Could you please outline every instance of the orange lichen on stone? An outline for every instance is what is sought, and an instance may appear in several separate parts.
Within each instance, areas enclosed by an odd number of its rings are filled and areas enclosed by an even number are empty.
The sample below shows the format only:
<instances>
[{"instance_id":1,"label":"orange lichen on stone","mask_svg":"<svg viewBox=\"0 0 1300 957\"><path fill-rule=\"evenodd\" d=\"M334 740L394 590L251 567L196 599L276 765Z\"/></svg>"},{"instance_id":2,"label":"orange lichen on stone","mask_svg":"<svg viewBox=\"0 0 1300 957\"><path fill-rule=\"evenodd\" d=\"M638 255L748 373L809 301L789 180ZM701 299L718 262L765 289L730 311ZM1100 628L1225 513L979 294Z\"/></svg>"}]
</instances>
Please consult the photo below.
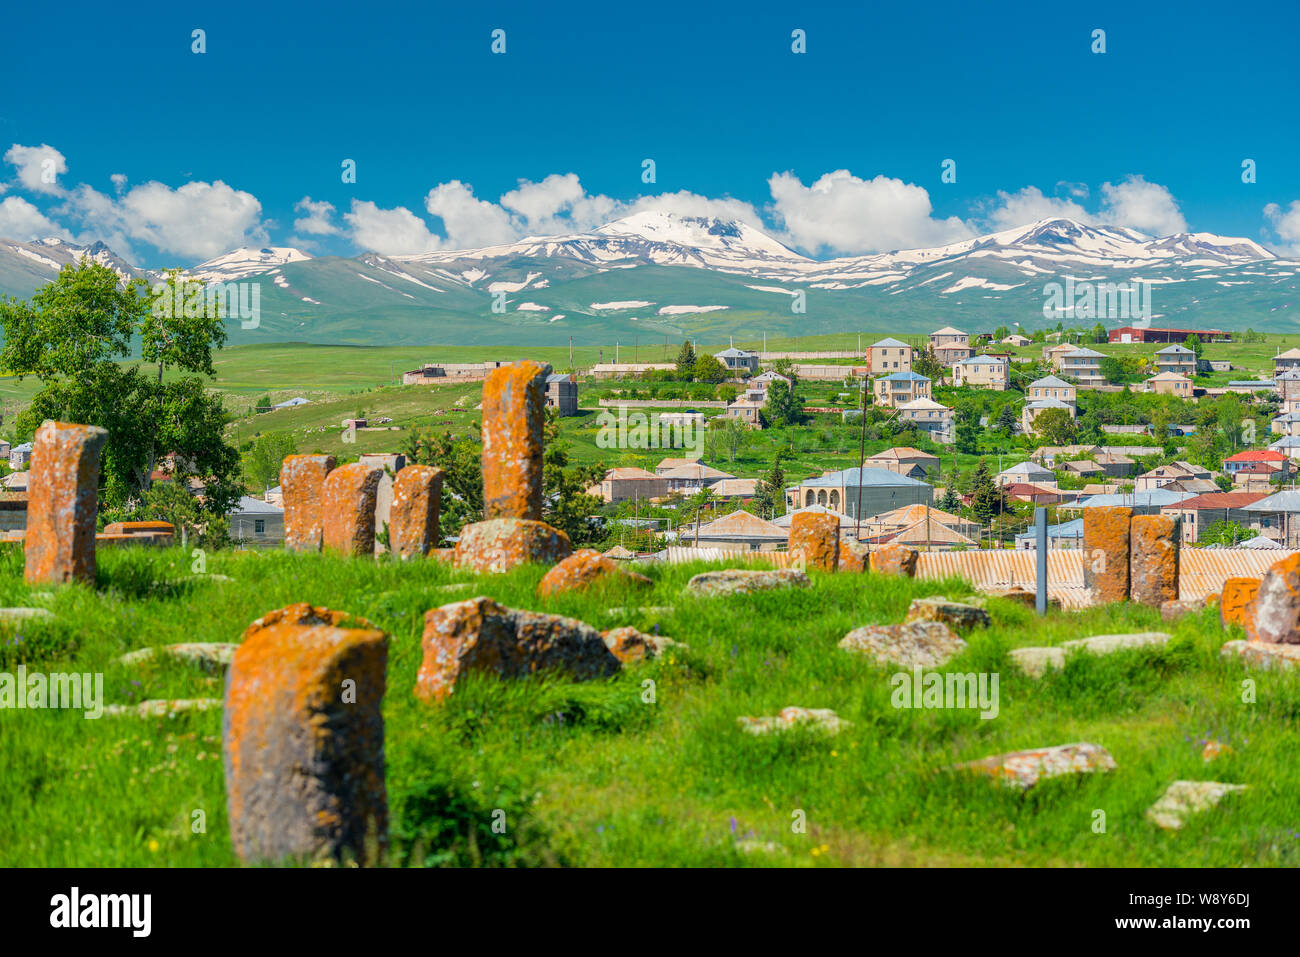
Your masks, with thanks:
<instances>
[{"instance_id":1,"label":"orange lichen on stone","mask_svg":"<svg viewBox=\"0 0 1300 957\"><path fill-rule=\"evenodd\" d=\"M632 664L659 657L669 649L675 647L685 649L680 643L666 637L644 633L631 626L625 626L601 632L601 636L609 650L622 664Z\"/></svg>"},{"instance_id":2,"label":"orange lichen on stone","mask_svg":"<svg viewBox=\"0 0 1300 957\"><path fill-rule=\"evenodd\" d=\"M122 534L126 535L151 533L174 534L175 529L173 523L162 521L131 521L127 522L114 522L106 524L103 530L103 534Z\"/></svg>"},{"instance_id":3,"label":"orange lichen on stone","mask_svg":"<svg viewBox=\"0 0 1300 957\"><path fill-rule=\"evenodd\" d=\"M1236 577L1227 579L1219 596L1220 618L1221 624L1225 629L1233 624L1241 625L1250 640L1258 640L1254 630L1253 613L1253 604L1260 588L1261 580L1247 577Z\"/></svg>"},{"instance_id":4,"label":"orange lichen on stone","mask_svg":"<svg viewBox=\"0 0 1300 957\"><path fill-rule=\"evenodd\" d=\"M384 473L381 467L352 463L332 470L325 479L321 504L323 516L323 546L326 550L347 555L370 556L374 554L375 514L376 499L379 483Z\"/></svg>"},{"instance_id":5,"label":"orange lichen on stone","mask_svg":"<svg viewBox=\"0 0 1300 957\"><path fill-rule=\"evenodd\" d=\"M593 549L582 549L561 561L549 570L538 585L537 594L542 597L569 591L584 590L593 585L624 585L632 587L645 587L652 583L647 576L620 567L618 563Z\"/></svg>"},{"instance_id":6,"label":"orange lichen on stone","mask_svg":"<svg viewBox=\"0 0 1300 957\"><path fill-rule=\"evenodd\" d=\"M888 544L871 553L870 566L873 572L891 575L902 575L908 577L915 577L919 554L916 550L900 544Z\"/></svg>"},{"instance_id":7,"label":"orange lichen on stone","mask_svg":"<svg viewBox=\"0 0 1300 957\"><path fill-rule=\"evenodd\" d=\"M387 832L383 720L381 710L386 678L388 637L383 631L284 621L257 628L233 655L227 682L223 723L223 744L230 833L237 854L244 863L270 863L288 860L351 859L370 864L371 837L383 848Z\"/></svg>"},{"instance_id":8,"label":"orange lichen on stone","mask_svg":"<svg viewBox=\"0 0 1300 957\"><path fill-rule=\"evenodd\" d=\"M545 415L545 381L552 368L547 364L526 360L495 368L484 381L482 408L482 464L485 519L506 518L540 520L542 516L543 430Z\"/></svg>"},{"instance_id":9,"label":"orange lichen on stone","mask_svg":"<svg viewBox=\"0 0 1300 957\"><path fill-rule=\"evenodd\" d=\"M502 573L525 563L553 564L566 558L572 553L572 546L566 534L544 522L520 519L495 519L463 526L455 549L453 561L456 567L472 569L481 573Z\"/></svg>"},{"instance_id":10,"label":"orange lichen on stone","mask_svg":"<svg viewBox=\"0 0 1300 957\"><path fill-rule=\"evenodd\" d=\"M1251 625L1247 629L1249 640L1280 644L1300 644L1300 552L1284 558L1272 565L1263 577L1249 612Z\"/></svg>"},{"instance_id":11,"label":"orange lichen on stone","mask_svg":"<svg viewBox=\"0 0 1300 957\"><path fill-rule=\"evenodd\" d=\"M389 551L404 559L428 554L438 544L441 494L444 470L424 465L409 465L399 471L395 480L389 522Z\"/></svg>"},{"instance_id":12,"label":"orange lichen on stone","mask_svg":"<svg viewBox=\"0 0 1300 957\"><path fill-rule=\"evenodd\" d=\"M299 602L268 612L250 624L241 637L245 642L259 631L283 624L304 625L324 625L332 627L375 629L374 625L366 619L341 611L337 611L303 602Z\"/></svg>"},{"instance_id":13,"label":"orange lichen on stone","mask_svg":"<svg viewBox=\"0 0 1300 957\"><path fill-rule=\"evenodd\" d=\"M1085 587L1091 592L1095 602L1125 602L1129 596L1129 563L1131 507L1097 507L1084 510L1083 561Z\"/></svg>"},{"instance_id":14,"label":"orange lichen on stone","mask_svg":"<svg viewBox=\"0 0 1300 957\"><path fill-rule=\"evenodd\" d=\"M1178 523L1168 515L1139 515L1132 518L1130 525L1130 556L1129 560L1130 596L1133 601L1158 608L1162 603L1178 600L1179 584L1179 546Z\"/></svg>"},{"instance_id":15,"label":"orange lichen on stone","mask_svg":"<svg viewBox=\"0 0 1300 957\"><path fill-rule=\"evenodd\" d=\"M847 539L840 541L840 547L838 565L838 570L844 572L854 572L861 573L867 571L869 559L869 552L866 546L855 541Z\"/></svg>"},{"instance_id":16,"label":"orange lichen on stone","mask_svg":"<svg viewBox=\"0 0 1300 957\"><path fill-rule=\"evenodd\" d=\"M107 430L94 426L63 423L47 420L36 430L31 459L26 534L24 540L25 562L25 580L29 583L93 582L96 576L95 527L101 452L108 438Z\"/></svg>"},{"instance_id":17,"label":"orange lichen on stone","mask_svg":"<svg viewBox=\"0 0 1300 957\"><path fill-rule=\"evenodd\" d=\"M325 479L337 464L333 455L290 455L283 459L280 476L284 516L284 545L287 551L316 552L321 551L323 534L322 498Z\"/></svg>"},{"instance_id":18,"label":"orange lichen on stone","mask_svg":"<svg viewBox=\"0 0 1300 957\"><path fill-rule=\"evenodd\" d=\"M482 672L501 678L520 678L541 671L558 671L575 680L606 677L620 670L621 664L595 629L577 619L508 608L482 596L426 611L422 644L423 656L414 691L418 699L437 702L452 694L459 677L469 671Z\"/></svg>"},{"instance_id":19,"label":"orange lichen on stone","mask_svg":"<svg viewBox=\"0 0 1300 957\"><path fill-rule=\"evenodd\" d=\"M813 512L799 512L792 516L788 542L788 552L802 560L805 568L831 572L837 570L840 555L839 526L838 515Z\"/></svg>"}]
</instances>

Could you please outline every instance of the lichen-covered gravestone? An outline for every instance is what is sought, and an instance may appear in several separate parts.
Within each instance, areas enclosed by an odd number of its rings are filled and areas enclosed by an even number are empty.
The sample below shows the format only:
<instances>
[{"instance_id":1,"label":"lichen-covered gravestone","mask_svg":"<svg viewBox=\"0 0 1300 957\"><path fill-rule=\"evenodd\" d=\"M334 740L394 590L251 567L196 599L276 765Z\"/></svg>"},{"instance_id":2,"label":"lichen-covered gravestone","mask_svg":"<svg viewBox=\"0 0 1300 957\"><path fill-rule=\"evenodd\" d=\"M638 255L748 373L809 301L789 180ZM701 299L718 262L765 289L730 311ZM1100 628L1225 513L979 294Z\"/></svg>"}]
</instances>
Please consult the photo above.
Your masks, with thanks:
<instances>
[{"instance_id":1,"label":"lichen-covered gravestone","mask_svg":"<svg viewBox=\"0 0 1300 957\"><path fill-rule=\"evenodd\" d=\"M1084 510L1083 545L1084 584L1096 602L1102 603L1127 601L1129 594L1129 556L1132 509L1127 507L1097 507Z\"/></svg>"},{"instance_id":2,"label":"lichen-covered gravestone","mask_svg":"<svg viewBox=\"0 0 1300 957\"><path fill-rule=\"evenodd\" d=\"M27 527L24 544L25 558L25 580L29 583L93 582L96 575L95 528L101 452L108 438L107 430L94 426L63 423L46 420L37 430L31 458Z\"/></svg>"},{"instance_id":3,"label":"lichen-covered gravestone","mask_svg":"<svg viewBox=\"0 0 1300 957\"><path fill-rule=\"evenodd\" d=\"M347 555L360 556L374 555L376 493L384 471L379 467L353 463L332 470L325 479L322 500L323 522L323 545L326 550Z\"/></svg>"},{"instance_id":4,"label":"lichen-covered gravestone","mask_svg":"<svg viewBox=\"0 0 1300 957\"><path fill-rule=\"evenodd\" d=\"M389 522L389 551L403 559L425 555L438 544L441 496L443 470L425 465L409 465L399 471L394 482L393 496Z\"/></svg>"},{"instance_id":5,"label":"lichen-covered gravestone","mask_svg":"<svg viewBox=\"0 0 1300 957\"><path fill-rule=\"evenodd\" d=\"M231 663L226 689L223 734L226 785L231 837L239 858L247 863L329 859L365 862L386 842L387 820L382 702L385 691L388 636L375 628L338 626L343 615L302 605L274 612L250 626Z\"/></svg>"},{"instance_id":6,"label":"lichen-covered gravestone","mask_svg":"<svg viewBox=\"0 0 1300 957\"><path fill-rule=\"evenodd\" d=\"M812 512L799 512L792 517L788 541L788 551L802 560L805 568L828 572L836 571L840 558L839 521L837 515Z\"/></svg>"},{"instance_id":7,"label":"lichen-covered gravestone","mask_svg":"<svg viewBox=\"0 0 1300 957\"><path fill-rule=\"evenodd\" d=\"M283 459L280 475L281 488L284 511L284 544L287 551L319 552L322 546L323 532L322 498L325 479L335 467L335 457L330 455L290 455Z\"/></svg>"},{"instance_id":8,"label":"lichen-covered gravestone","mask_svg":"<svg viewBox=\"0 0 1300 957\"><path fill-rule=\"evenodd\" d=\"M527 360L494 369L485 380L482 405L484 521L464 526L455 549L454 564L480 572L503 572L524 563L553 563L567 557L573 549L566 533L542 522L543 426L545 419L545 380L550 371L550 365Z\"/></svg>"}]
</instances>

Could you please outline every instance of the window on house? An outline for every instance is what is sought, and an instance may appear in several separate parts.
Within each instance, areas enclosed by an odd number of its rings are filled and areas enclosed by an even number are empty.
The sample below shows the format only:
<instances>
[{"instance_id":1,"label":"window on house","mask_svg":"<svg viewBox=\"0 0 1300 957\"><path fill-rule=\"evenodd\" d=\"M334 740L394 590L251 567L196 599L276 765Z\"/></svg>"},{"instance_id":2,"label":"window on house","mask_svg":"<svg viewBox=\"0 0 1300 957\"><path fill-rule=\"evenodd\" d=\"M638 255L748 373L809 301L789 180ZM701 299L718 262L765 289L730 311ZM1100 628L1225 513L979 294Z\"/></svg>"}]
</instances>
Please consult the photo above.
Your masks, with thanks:
<instances>
[{"instance_id":1,"label":"window on house","mask_svg":"<svg viewBox=\"0 0 1300 957\"><path fill-rule=\"evenodd\" d=\"M254 528L255 534L260 535L265 534L265 520L259 520L254 520Z\"/></svg>"}]
</instances>

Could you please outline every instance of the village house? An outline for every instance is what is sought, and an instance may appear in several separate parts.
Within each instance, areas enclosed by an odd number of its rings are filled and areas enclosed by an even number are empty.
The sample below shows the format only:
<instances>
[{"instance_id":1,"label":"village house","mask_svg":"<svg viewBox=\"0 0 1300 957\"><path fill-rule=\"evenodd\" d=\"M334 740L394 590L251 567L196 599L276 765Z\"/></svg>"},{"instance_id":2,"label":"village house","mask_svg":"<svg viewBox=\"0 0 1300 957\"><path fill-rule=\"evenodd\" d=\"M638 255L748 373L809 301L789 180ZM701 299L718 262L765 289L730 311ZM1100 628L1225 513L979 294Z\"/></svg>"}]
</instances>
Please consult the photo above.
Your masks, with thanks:
<instances>
[{"instance_id":1,"label":"village house","mask_svg":"<svg viewBox=\"0 0 1300 957\"><path fill-rule=\"evenodd\" d=\"M30 463L32 450L32 442L24 442L10 449L8 457L9 467L14 470L23 469Z\"/></svg>"},{"instance_id":2,"label":"village house","mask_svg":"<svg viewBox=\"0 0 1300 957\"><path fill-rule=\"evenodd\" d=\"M893 338L886 338L872 344L866 351L866 361L870 375L887 374L895 372L911 372L914 351L912 346Z\"/></svg>"},{"instance_id":3,"label":"village house","mask_svg":"<svg viewBox=\"0 0 1300 957\"><path fill-rule=\"evenodd\" d=\"M920 398L931 398L931 379L911 371L895 373L876 379L874 383L874 391L876 402L881 405L895 408Z\"/></svg>"},{"instance_id":4,"label":"village house","mask_svg":"<svg viewBox=\"0 0 1300 957\"><path fill-rule=\"evenodd\" d=\"M1174 373L1185 376L1190 379L1195 375L1196 367L1196 357L1193 351L1181 345L1171 345L1155 352L1155 365L1160 373Z\"/></svg>"},{"instance_id":5,"label":"village house","mask_svg":"<svg viewBox=\"0 0 1300 957\"><path fill-rule=\"evenodd\" d=\"M893 447L865 458L864 465L870 468L883 468L912 478L923 479L928 472L939 468L940 459L936 456L908 447Z\"/></svg>"},{"instance_id":6,"label":"village house","mask_svg":"<svg viewBox=\"0 0 1300 957\"><path fill-rule=\"evenodd\" d=\"M1056 345L1043 347L1043 359L1049 363L1054 372L1060 372L1064 361L1064 356L1079 349L1077 345L1070 343L1061 343Z\"/></svg>"},{"instance_id":7,"label":"village house","mask_svg":"<svg viewBox=\"0 0 1300 957\"><path fill-rule=\"evenodd\" d=\"M929 344L939 362L945 366L951 367L956 363L973 355L974 351L970 344L969 335L948 325L929 335Z\"/></svg>"},{"instance_id":8,"label":"village house","mask_svg":"<svg viewBox=\"0 0 1300 957\"><path fill-rule=\"evenodd\" d=\"M670 471L686 466L691 466L698 465L700 461L699 457L686 458L678 457L665 457L655 467L655 474L661 476Z\"/></svg>"},{"instance_id":9,"label":"village house","mask_svg":"<svg viewBox=\"0 0 1300 957\"><path fill-rule=\"evenodd\" d=\"M715 358L728 370L737 376L756 374L759 367L758 353L730 347L715 354Z\"/></svg>"},{"instance_id":10,"label":"village house","mask_svg":"<svg viewBox=\"0 0 1300 957\"><path fill-rule=\"evenodd\" d=\"M1047 545L1049 549L1078 549L1082 547L1083 533L1083 518L1077 518L1066 522L1047 526ZM1019 550L1037 550L1037 533L1035 529L1027 532L1015 534L1015 548Z\"/></svg>"},{"instance_id":11,"label":"village house","mask_svg":"<svg viewBox=\"0 0 1300 957\"><path fill-rule=\"evenodd\" d=\"M839 524L840 537L854 537L857 525L856 520L845 514L834 510L826 506L814 504L805 507L789 510L782 515L771 520L773 525L789 530L796 515L807 513L829 515L835 516ZM863 528L865 533L866 523L864 519Z\"/></svg>"},{"instance_id":12,"label":"village house","mask_svg":"<svg viewBox=\"0 0 1300 957\"><path fill-rule=\"evenodd\" d=\"M1170 464L1157 467L1137 476L1134 481L1134 490L1138 492L1155 491L1185 480L1192 479L1212 482L1215 474L1210 470L1186 461L1177 461Z\"/></svg>"},{"instance_id":13,"label":"village house","mask_svg":"<svg viewBox=\"0 0 1300 957\"><path fill-rule=\"evenodd\" d=\"M247 496L241 496L237 504L228 516L229 537L234 541L247 545L278 545L284 541L284 509L280 506Z\"/></svg>"},{"instance_id":14,"label":"village house","mask_svg":"<svg viewBox=\"0 0 1300 957\"><path fill-rule=\"evenodd\" d=\"M774 382L779 381L784 383L787 387L791 385L790 378L771 370L767 370L753 377L749 383L750 389L760 389L766 392L767 388Z\"/></svg>"},{"instance_id":15,"label":"village house","mask_svg":"<svg viewBox=\"0 0 1300 957\"><path fill-rule=\"evenodd\" d=\"M1136 464L1132 458L1122 453L1100 451L1092 458L1107 478L1126 478L1134 473Z\"/></svg>"},{"instance_id":16,"label":"village house","mask_svg":"<svg viewBox=\"0 0 1300 957\"><path fill-rule=\"evenodd\" d=\"M545 381L546 391L545 403L546 407L556 409L559 415L563 417L578 415L578 386L575 375L555 373L547 376Z\"/></svg>"},{"instance_id":17,"label":"village house","mask_svg":"<svg viewBox=\"0 0 1300 957\"><path fill-rule=\"evenodd\" d=\"M765 405L765 400L761 401L748 398L734 400L728 404L725 413L726 417L738 419L743 422L751 429L763 429L761 413Z\"/></svg>"},{"instance_id":18,"label":"village house","mask_svg":"<svg viewBox=\"0 0 1300 957\"><path fill-rule=\"evenodd\" d=\"M929 398L919 398L898 406L898 417L901 422L929 433L932 440L942 444L950 444L953 440L953 410Z\"/></svg>"},{"instance_id":19,"label":"village house","mask_svg":"<svg viewBox=\"0 0 1300 957\"><path fill-rule=\"evenodd\" d=\"M1273 358L1275 378L1280 373L1292 371L1300 371L1300 348L1294 347L1278 354Z\"/></svg>"},{"instance_id":20,"label":"village house","mask_svg":"<svg viewBox=\"0 0 1300 957\"><path fill-rule=\"evenodd\" d=\"M1278 468L1284 467L1289 459L1281 452L1265 449L1255 449L1237 453L1223 460L1223 469L1226 474L1235 477L1238 473L1248 469L1253 465L1262 463L1274 465Z\"/></svg>"},{"instance_id":21,"label":"village house","mask_svg":"<svg viewBox=\"0 0 1300 957\"><path fill-rule=\"evenodd\" d=\"M1300 548L1300 491L1292 490L1284 490L1267 496L1267 497L1241 507L1243 511L1257 518L1259 533L1287 548Z\"/></svg>"},{"instance_id":22,"label":"village house","mask_svg":"<svg viewBox=\"0 0 1300 957\"><path fill-rule=\"evenodd\" d=\"M787 508L792 509L817 503L856 518L859 513L859 498L863 516L876 514L908 504L933 504L933 487L925 482L904 476L884 468L867 467L860 470L855 467L808 479L786 490Z\"/></svg>"},{"instance_id":23,"label":"village house","mask_svg":"<svg viewBox=\"0 0 1300 957\"><path fill-rule=\"evenodd\" d=\"M1054 375L1049 375L1030 383L1026 390L1026 401L1031 402L1051 399L1061 401L1070 407L1073 413L1077 406L1077 387Z\"/></svg>"},{"instance_id":24,"label":"village house","mask_svg":"<svg viewBox=\"0 0 1300 957\"><path fill-rule=\"evenodd\" d=\"M1023 347L1028 346L1033 342L1030 338L1021 334L1014 333L1000 340L1000 344L1018 347Z\"/></svg>"},{"instance_id":25,"label":"village house","mask_svg":"<svg viewBox=\"0 0 1300 957\"><path fill-rule=\"evenodd\" d=\"M1245 528L1259 530L1258 518L1255 514L1244 511L1245 507L1264 499L1268 493L1247 491L1220 492L1202 494L1162 508L1160 513L1181 520L1182 542L1189 545L1196 544L1202 532L1212 524L1222 521L1234 522Z\"/></svg>"},{"instance_id":26,"label":"village house","mask_svg":"<svg viewBox=\"0 0 1300 957\"><path fill-rule=\"evenodd\" d=\"M1290 473L1289 459L1286 465L1282 465L1272 462L1251 462L1237 469L1232 476L1234 487L1242 490L1251 491L1261 490L1268 492L1275 486L1286 481Z\"/></svg>"},{"instance_id":27,"label":"village house","mask_svg":"<svg viewBox=\"0 0 1300 957\"><path fill-rule=\"evenodd\" d=\"M658 477L666 481L669 492L695 492L704 487L711 487L722 480L735 478L735 476L697 461L657 473Z\"/></svg>"},{"instance_id":28,"label":"village house","mask_svg":"<svg viewBox=\"0 0 1300 957\"><path fill-rule=\"evenodd\" d=\"M1272 419L1270 425L1271 433L1286 436L1300 436L1300 412L1291 411Z\"/></svg>"},{"instance_id":29,"label":"village house","mask_svg":"<svg viewBox=\"0 0 1300 957\"><path fill-rule=\"evenodd\" d=\"M759 479L753 478L733 478L722 478L710 486L711 491L719 498L747 501L755 496Z\"/></svg>"},{"instance_id":30,"label":"village house","mask_svg":"<svg viewBox=\"0 0 1300 957\"><path fill-rule=\"evenodd\" d=\"M686 526L678 530L681 540L702 548L707 547L747 551L775 551L781 549L788 543L789 531L743 510L737 510L700 526L697 532L694 526Z\"/></svg>"},{"instance_id":31,"label":"village house","mask_svg":"<svg viewBox=\"0 0 1300 957\"><path fill-rule=\"evenodd\" d=\"M647 500L664 496L668 493L668 481L665 477L656 475L638 467L620 467L609 470L601 481L593 485L586 490L588 494L599 497L608 503L614 504L624 501Z\"/></svg>"},{"instance_id":32,"label":"village house","mask_svg":"<svg viewBox=\"0 0 1300 957\"><path fill-rule=\"evenodd\" d=\"M1010 483L1002 487L1003 494L1010 500L1040 506L1051 506L1075 501L1077 494L1069 491L1064 491L1052 486L1024 483Z\"/></svg>"},{"instance_id":33,"label":"village house","mask_svg":"<svg viewBox=\"0 0 1300 957\"><path fill-rule=\"evenodd\" d=\"M904 506L864 518L863 523L864 535L886 535L928 524L932 527L942 526L969 538L977 538L983 528L979 523L945 511L930 505L921 504Z\"/></svg>"},{"instance_id":34,"label":"village house","mask_svg":"<svg viewBox=\"0 0 1300 957\"><path fill-rule=\"evenodd\" d=\"M485 379L492 370L509 364L509 360L495 360L473 363L427 363L419 368L403 373L402 385L429 385L442 384L448 381L471 381Z\"/></svg>"},{"instance_id":35,"label":"village house","mask_svg":"<svg viewBox=\"0 0 1300 957\"><path fill-rule=\"evenodd\" d=\"M1036 399L1025 403L1022 413L1021 424L1023 430L1028 433L1036 432L1034 423L1039 414L1049 409L1060 409L1066 412L1070 419L1074 419L1077 414L1073 403L1054 398L1045 399Z\"/></svg>"},{"instance_id":36,"label":"village house","mask_svg":"<svg viewBox=\"0 0 1300 957\"><path fill-rule=\"evenodd\" d=\"M1026 461L1009 467L998 473L995 478L996 485L1003 486L1015 483L1038 485L1053 487L1057 486L1057 477L1053 471L1031 461Z\"/></svg>"},{"instance_id":37,"label":"village house","mask_svg":"<svg viewBox=\"0 0 1300 957\"><path fill-rule=\"evenodd\" d=\"M955 386L982 387L997 391L1005 391L1009 383L1009 365L1006 358L981 355L976 355L956 362L953 366L953 382Z\"/></svg>"},{"instance_id":38,"label":"village house","mask_svg":"<svg viewBox=\"0 0 1300 957\"><path fill-rule=\"evenodd\" d=\"M1101 371L1101 362L1106 356L1099 352L1085 348L1077 348L1062 355L1059 370L1062 376L1073 381L1081 388L1093 388L1106 385L1107 380Z\"/></svg>"},{"instance_id":39,"label":"village house","mask_svg":"<svg viewBox=\"0 0 1300 957\"><path fill-rule=\"evenodd\" d=\"M1183 398L1191 398L1193 390L1193 383L1184 375L1173 372L1162 372L1146 380L1147 390L1154 393L1173 395Z\"/></svg>"}]
</instances>

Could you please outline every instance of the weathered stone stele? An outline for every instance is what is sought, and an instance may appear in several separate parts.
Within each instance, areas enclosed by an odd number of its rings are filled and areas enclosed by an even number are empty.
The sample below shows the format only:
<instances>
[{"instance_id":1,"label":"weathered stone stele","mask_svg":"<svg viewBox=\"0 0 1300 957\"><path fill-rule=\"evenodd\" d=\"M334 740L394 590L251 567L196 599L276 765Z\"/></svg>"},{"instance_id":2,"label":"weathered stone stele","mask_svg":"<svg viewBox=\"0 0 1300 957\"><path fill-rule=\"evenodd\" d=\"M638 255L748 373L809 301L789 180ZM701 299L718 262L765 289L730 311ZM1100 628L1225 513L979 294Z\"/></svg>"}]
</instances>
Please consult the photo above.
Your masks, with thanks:
<instances>
[{"instance_id":1,"label":"weathered stone stele","mask_svg":"<svg viewBox=\"0 0 1300 957\"><path fill-rule=\"evenodd\" d=\"M582 591L594 585L623 585L631 587L646 587L652 584L647 576L623 568L615 561L592 549L582 549L565 558L549 570L539 583L537 592L540 597L571 591Z\"/></svg>"},{"instance_id":2,"label":"weathered stone stele","mask_svg":"<svg viewBox=\"0 0 1300 957\"><path fill-rule=\"evenodd\" d=\"M1084 510L1083 559L1084 583L1096 602L1123 602L1129 598L1129 562L1131 507L1098 507Z\"/></svg>"},{"instance_id":3,"label":"weathered stone stele","mask_svg":"<svg viewBox=\"0 0 1300 957\"><path fill-rule=\"evenodd\" d=\"M1179 588L1179 525L1172 517L1165 515L1139 515L1132 518L1130 526L1130 558L1129 567L1131 600L1141 604L1158 607L1165 602L1177 600Z\"/></svg>"},{"instance_id":4,"label":"weathered stone stele","mask_svg":"<svg viewBox=\"0 0 1300 957\"><path fill-rule=\"evenodd\" d=\"M1248 613L1254 629L1247 627L1251 640L1283 644L1300 644L1300 552L1284 558L1272 565L1262 578L1258 591Z\"/></svg>"},{"instance_id":5,"label":"weathered stone stele","mask_svg":"<svg viewBox=\"0 0 1300 957\"><path fill-rule=\"evenodd\" d=\"M813 512L799 512L792 517L788 541L788 550L791 555L802 559L805 568L828 572L836 571L840 558L839 520L836 515Z\"/></svg>"},{"instance_id":6,"label":"weathered stone stele","mask_svg":"<svg viewBox=\"0 0 1300 957\"><path fill-rule=\"evenodd\" d=\"M888 544L871 553L870 560L871 571L882 574L915 577L919 555L918 551L901 544Z\"/></svg>"},{"instance_id":7,"label":"weathered stone stele","mask_svg":"<svg viewBox=\"0 0 1300 957\"><path fill-rule=\"evenodd\" d=\"M900 624L868 625L850 631L838 644L841 649L867 655L879 664L930 667L939 667L967 649L967 643L957 635L943 621L913 621Z\"/></svg>"},{"instance_id":8,"label":"weathered stone stele","mask_svg":"<svg viewBox=\"0 0 1300 957\"><path fill-rule=\"evenodd\" d=\"M812 584L803 570L792 569L754 570L742 569L724 569L700 573L690 578L686 587L689 592L705 595L721 595L742 594L788 587L806 587Z\"/></svg>"},{"instance_id":9,"label":"weathered stone stele","mask_svg":"<svg viewBox=\"0 0 1300 957\"><path fill-rule=\"evenodd\" d=\"M867 546L850 539L843 539L840 544L838 571L862 573L868 570L870 557Z\"/></svg>"},{"instance_id":10,"label":"weathered stone stele","mask_svg":"<svg viewBox=\"0 0 1300 957\"><path fill-rule=\"evenodd\" d=\"M542 516L543 432L545 401L545 379L552 369L548 364L525 360L491 370L484 383L482 409L482 464L485 519L508 518L540 520Z\"/></svg>"},{"instance_id":11,"label":"weathered stone stele","mask_svg":"<svg viewBox=\"0 0 1300 957\"><path fill-rule=\"evenodd\" d=\"M1261 579L1242 577L1235 577L1225 580L1219 599L1221 625L1226 628L1233 624L1241 625L1250 639L1255 639L1253 615L1253 606L1261 584Z\"/></svg>"},{"instance_id":12,"label":"weathered stone stele","mask_svg":"<svg viewBox=\"0 0 1300 957\"><path fill-rule=\"evenodd\" d=\"M525 563L552 564L568 557L573 551L568 535L544 522L524 519L495 519L464 526L454 549L453 563L456 567L470 569L482 573L503 573Z\"/></svg>"},{"instance_id":13,"label":"weathered stone stele","mask_svg":"<svg viewBox=\"0 0 1300 957\"><path fill-rule=\"evenodd\" d=\"M441 469L424 465L409 465L399 471L395 480L389 522L389 551L403 559L426 556L438 543L442 483L444 475Z\"/></svg>"},{"instance_id":14,"label":"weathered stone stele","mask_svg":"<svg viewBox=\"0 0 1300 957\"><path fill-rule=\"evenodd\" d=\"M108 431L95 426L61 423L47 420L37 430L33 446L30 470L27 529L24 541L25 579L28 583L94 581L96 575L95 528L101 452L108 438Z\"/></svg>"},{"instance_id":15,"label":"weathered stone stele","mask_svg":"<svg viewBox=\"0 0 1300 957\"><path fill-rule=\"evenodd\" d=\"M416 697L428 701L440 701L451 695L460 677L471 670L502 678L521 678L540 671L557 671L577 681L610 676L622 666L599 632L585 623L575 619L505 607L486 597L481 596L426 611L422 643L423 657L415 688Z\"/></svg>"},{"instance_id":16,"label":"weathered stone stele","mask_svg":"<svg viewBox=\"0 0 1300 957\"><path fill-rule=\"evenodd\" d=\"M372 852L383 848L387 832L383 717L380 710L385 689L388 636L380 630L294 623L292 615L272 615L266 627L252 627L234 656L227 678L223 724L223 743L230 832L237 855L246 863L331 859L372 863Z\"/></svg>"},{"instance_id":17,"label":"weathered stone stele","mask_svg":"<svg viewBox=\"0 0 1300 957\"><path fill-rule=\"evenodd\" d=\"M290 455L283 459L280 476L284 515L284 545L287 551L318 552L322 546L323 524L322 504L324 482L329 472L335 468L336 458L330 455Z\"/></svg>"},{"instance_id":18,"label":"weathered stone stele","mask_svg":"<svg viewBox=\"0 0 1300 957\"><path fill-rule=\"evenodd\" d=\"M327 551L356 556L368 556L374 554L375 516L375 498L383 470L377 467L353 463L332 470L325 479L321 503L323 514L323 546Z\"/></svg>"}]
</instances>

